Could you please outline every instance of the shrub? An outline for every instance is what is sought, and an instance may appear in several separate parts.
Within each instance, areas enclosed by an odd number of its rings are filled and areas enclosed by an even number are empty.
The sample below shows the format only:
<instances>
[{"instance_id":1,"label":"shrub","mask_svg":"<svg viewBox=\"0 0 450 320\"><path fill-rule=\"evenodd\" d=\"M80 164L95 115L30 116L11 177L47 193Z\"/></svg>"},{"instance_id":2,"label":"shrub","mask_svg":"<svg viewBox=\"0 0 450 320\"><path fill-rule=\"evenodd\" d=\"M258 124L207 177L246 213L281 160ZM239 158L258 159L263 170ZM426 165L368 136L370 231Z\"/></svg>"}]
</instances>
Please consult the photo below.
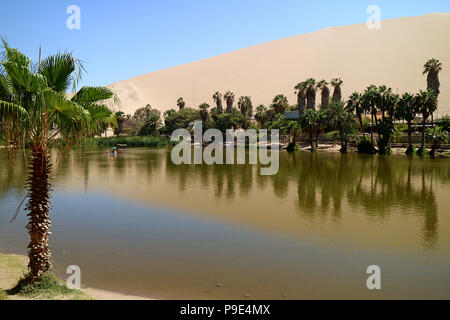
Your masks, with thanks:
<instances>
[{"instance_id":1,"label":"shrub","mask_svg":"<svg viewBox=\"0 0 450 320\"><path fill-rule=\"evenodd\" d=\"M369 138L365 137L360 140L357 145L358 153L367 154L375 154L377 151L375 147Z\"/></svg>"}]
</instances>

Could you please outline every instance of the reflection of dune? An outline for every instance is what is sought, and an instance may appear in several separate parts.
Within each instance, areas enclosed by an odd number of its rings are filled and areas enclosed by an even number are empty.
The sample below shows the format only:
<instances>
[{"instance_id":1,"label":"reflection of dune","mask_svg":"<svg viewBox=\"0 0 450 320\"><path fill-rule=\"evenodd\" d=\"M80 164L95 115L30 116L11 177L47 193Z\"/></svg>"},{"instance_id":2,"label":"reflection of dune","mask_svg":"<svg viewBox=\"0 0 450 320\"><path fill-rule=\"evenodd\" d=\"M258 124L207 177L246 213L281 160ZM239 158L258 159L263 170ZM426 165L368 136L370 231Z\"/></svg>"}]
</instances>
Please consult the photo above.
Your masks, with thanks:
<instances>
[{"instance_id":1,"label":"reflection of dune","mask_svg":"<svg viewBox=\"0 0 450 320\"><path fill-rule=\"evenodd\" d=\"M236 95L250 95L255 104L269 104L274 96L279 93L287 95L291 104L296 102L293 88L295 84L310 77L329 79L340 76L344 81L343 91L344 97L356 90L361 91L370 84L385 84L393 88L394 92L407 90L413 92L425 88L427 78L421 74L423 65L428 58L435 57L445 65L440 75L441 80L440 113L450 113L450 91L446 89L450 82L450 41L448 41L450 26L450 13L442 13L383 21L381 30L368 30L365 24L323 29L319 31L269 42L200 61L147 74L110 85L117 91L122 102L122 110L130 114L137 108L149 104L163 111L175 107L177 98L183 96L188 106L197 106L204 101L212 104L212 94L216 91L232 90Z\"/></svg>"}]
</instances>

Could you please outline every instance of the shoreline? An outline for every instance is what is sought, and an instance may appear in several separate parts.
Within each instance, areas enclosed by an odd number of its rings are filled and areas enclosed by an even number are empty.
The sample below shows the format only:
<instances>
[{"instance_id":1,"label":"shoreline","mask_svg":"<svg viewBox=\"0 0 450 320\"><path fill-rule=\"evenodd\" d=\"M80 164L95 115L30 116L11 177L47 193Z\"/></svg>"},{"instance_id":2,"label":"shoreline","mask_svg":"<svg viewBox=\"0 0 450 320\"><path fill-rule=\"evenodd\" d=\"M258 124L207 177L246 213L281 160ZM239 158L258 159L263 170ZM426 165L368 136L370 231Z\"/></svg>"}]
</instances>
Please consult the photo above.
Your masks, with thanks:
<instances>
[{"instance_id":1,"label":"shoreline","mask_svg":"<svg viewBox=\"0 0 450 320\"><path fill-rule=\"evenodd\" d=\"M7 290L9 290L15 286L17 282L24 273L26 271L28 258L24 255L12 254L5 254L0 252L0 290L5 291L6 295L8 300L48 300L40 297L34 298L18 295L10 295L6 293ZM87 298L81 300L157 300L157 299L148 297L126 294L83 286L80 290ZM67 297L61 296L56 296L51 300L67 300Z\"/></svg>"}]
</instances>

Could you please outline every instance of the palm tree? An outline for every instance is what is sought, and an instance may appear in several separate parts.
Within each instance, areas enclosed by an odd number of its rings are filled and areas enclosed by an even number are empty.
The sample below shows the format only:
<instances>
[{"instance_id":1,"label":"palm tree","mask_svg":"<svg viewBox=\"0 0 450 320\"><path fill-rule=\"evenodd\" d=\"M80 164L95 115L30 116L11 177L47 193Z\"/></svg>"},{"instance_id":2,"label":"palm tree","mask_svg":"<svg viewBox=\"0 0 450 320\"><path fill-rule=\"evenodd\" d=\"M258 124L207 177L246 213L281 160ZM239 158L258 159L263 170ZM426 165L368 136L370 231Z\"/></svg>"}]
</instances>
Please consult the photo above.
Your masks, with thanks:
<instances>
[{"instance_id":1,"label":"palm tree","mask_svg":"<svg viewBox=\"0 0 450 320\"><path fill-rule=\"evenodd\" d=\"M362 94L358 93L359 92L356 92L352 93L347 102L347 105L348 109L355 113L358 119L359 124L361 133L362 133L363 137L365 137L365 132L363 123L362 118L364 111L362 104L362 100L363 98Z\"/></svg>"},{"instance_id":2,"label":"palm tree","mask_svg":"<svg viewBox=\"0 0 450 320\"><path fill-rule=\"evenodd\" d=\"M200 110L200 114L202 121L204 125L207 123L209 113L208 112L209 107L210 109L210 105L206 103L203 103L199 106Z\"/></svg>"},{"instance_id":3,"label":"palm tree","mask_svg":"<svg viewBox=\"0 0 450 320\"><path fill-rule=\"evenodd\" d=\"M274 98L271 106L277 114L279 114L284 115L284 114L287 108L288 110L289 105L287 97L282 94L279 94L274 97Z\"/></svg>"},{"instance_id":4,"label":"palm tree","mask_svg":"<svg viewBox=\"0 0 450 320\"><path fill-rule=\"evenodd\" d=\"M119 111L115 113L115 114L117 121L117 127L114 132L116 136L119 136L123 131L123 125L125 121L125 113L121 111Z\"/></svg>"},{"instance_id":5,"label":"palm tree","mask_svg":"<svg viewBox=\"0 0 450 320\"><path fill-rule=\"evenodd\" d=\"M295 93L297 96L297 106L299 114L299 116L301 116L305 110L306 104L306 91L307 85L306 81L298 83L294 88L295 89Z\"/></svg>"},{"instance_id":6,"label":"palm tree","mask_svg":"<svg viewBox=\"0 0 450 320\"><path fill-rule=\"evenodd\" d=\"M401 119L406 121L408 125L408 147L406 153L410 154L414 152L414 148L413 148L411 136L412 132L412 123L418 111L418 105L416 104L416 100L413 95L408 93L404 93L400 98L398 102L397 106L395 110L395 116L397 119Z\"/></svg>"},{"instance_id":7,"label":"palm tree","mask_svg":"<svg viewBox=\"0 0 450 320\"><path fill-rule=\"evenodd\" d=\"M235 100L235 95L231 91L227 91L224 95L224 99L226 102L227 106L226 113L232 113L234 98Z\"/></svg>"},{"instance_id":8,"label":"palm tree","mask_svg":"<svg viewBox=\"0 0 450 320\"><path fill-rule=\"evenodd\" d=\"M177 102L177 106L178 106L180 110L184 108L185 106L185 102L183 98L181 97L179 98L178 98Z\"/></svg>"},{"instance_id":9,"label":"palm tree","mask_svg":"<svg viewBox=\"0 0 450 320\"><path fill-rule=\"evenodd\" d=\"M448 132L444 130L442 129L444 128L437 126L439 127L435 127L427 129L426 136L426 141L430 143L431 147L430 156L434 157L435 155L436 150L440 148L442 143L447 143L448 141Z\"/></svg>"},{"instance_id":10,"label":"palm tree","mask_svg":"<svg viewBox=\"0 0 450 320\"><path fill-rule=\"evenodd\" d=\"M223 112L222 99L222 94L219 92L215 92L215 94L213 96L213 100L215 101L218 114L221 114Z\"/></svg>"},{"instance_id":11,"label":"palm tree","mask_svg":"<svg viewBox=\"0 0 450 320\"><path fill-rule=\"evenodd\" d=\"M363 109L371 115L371 142L373 145L374 141L373 137L374 131L374 127L377 123L378 125L377 116L377 104L379 100L379 96L377 87L373 85L372 85L367 88L362 96L362 103Z\"/></svg>"},{"instance_id":12,"label":"palm tree","mask_svg":"<svg viewBox=\"0 0 450 320\"><path fill-rule=\"evenodd\" d=\"M307 86L306 92L307 98L307 109L310 109L315 110L316 90L316 83L315 79L311 78L310 78L306 80Z\"/></svg>"},{"instance_id":13,"label":"palm tree","mask_svg":"<svg viewBox=\"0 0 450 320\"><path fill-rule=\"evenodd\" d=\"M18 50L10 48L7 43L3 41L4 50L0 73L8 86L2 87L0 99L0 113L4 131L8 139L7 143L12 142L16 148L28 146L30 153L23 153L30 158L26 209L29 220L27 227L31 239L28 248L29 272L25 278L25 283L32 283L40 280L43 275L51 269L51 254L48 243L48 236L51 223L50 218L50 193L51 187L50 176L51 170L50 149L57 138L63 139L69 148L78 142L89 133L92 123L90 112L75 101L68 100L64 92L72 85L76 84L83 69L81 62L68 53L60 53L47 57L37 67L32 64L31 60ZM92 98L88 102L94 102Z\"/></svg>"},{"instance_id":14,"label":"palm tree","mask_svg":"<svg viewBox=\"0 0 450 320\"><path fill-rule=\"evenodd\" d=\"M324 115L322 111L318 111L310 109L307 109L300 118L300 125L303 131L309 134L310 145L311 147L311 152L317 151L318 146L318 136L321 131L323 127L323 123ZM313 136L315 132L316 136L316 142L314 146L314 141Z\"/></svg>"},{"instance_id":15,"label":"palm tree","mask_svg":"<svg viewBox=\"0 0 450 320\"><path fill-rule=\"evenodd\" d=\"M427 90L432 90L435 94L437 99L440 93L440 88L439 73L442 69L442 64L439 60L432 58L427 61L424 66L423 75L427 74ZM434 123L434 118L432 113L431 115L432 119L432 123Z\"/></svg>"},{"instance_id":16,"label":"palm tree","mask_svg":"<svg viewBox=\"0 0 450 320\"><path fill-rule=\"evenodd\" d=\"M431 90L424 91L420 90L419 94L417 94L415 98L418 109L418 113L422 114L422 132L421 147L418 152L421 155L423 155L427 152L425 148L425 141L426 121L430 115L436 110L437 102L436 95L434 91L430 89Z\"/></svg>"},{"instance_id":17,"label":"palm tree","mask_svg":"<svg viewBox=\"0 0 450 320\"><path fill-rule=\"evenodd\" d=\"M342 100L342 92L341 88L343 81L339 78L334 78L333 80L332 78L331 84L334 88L332 100L334 102L338 102Z\"/></svg>"},{"instance_id":18,"label":"palm tree","mask_svg":"<svg viewBox=\"0 0 450 320\"><path fill-rule=\"evenodd\" d=\"M326 80L322 80L317 83L317 88L321 90L321 110L326 110L328 107L330 99L330 89L328 88L328 84L329 84Z\"/></svg>"},{"instance_id":19,"label":"palm tree","mask_svg":"<svg viewBox=\"0 0 450 320\"><path fill-rule=\"evenodd\" d=\"M353 114L350 108L345 106L344 102L332 102L327 110L325 111L327 123L329 126L338 130L341 142L341 147L340 151L343 153L347 153L347 135L351 130L355 124L355 119Z\"/></svg>"},{"instance_id":20,"label":"palm tree","mask_svg":"<svg viewBox=\"0 0 450 320\"><path fill-rule=\"evenodd\" d=\"M267 115L266 114L267 109L264 104L259 104L256 109L255 118L260 124L263 129L267 119Z\"/></svg>"},{"instance_id":21,"label":"palm tree","mask_svg":"<svg viewBox=\"0 0 450 320\"><path fill-rule=\"evenodd\" d=\"M252 109L252 105L251 98L248 96L242 96L239 98L238 105L238 106L244 118L244 124L243 126L244 130L247 130L247 120L248 112Z\"/></svg>"},{"instance_id":22,"label":"palm tree","mask_svg":"<svg viewBox=\"0 0 450 320\"><path fill-rule=\"evenodd\" d=\"M102 132L109 127L116 128L118 121L116 115L106 104L107 101L112 99L113 103L117 104L120 101L111 89L104 87L92 87L84 86L70 100L80 105L90 113L92 124L89 136L101 135ZM150 104L148 109L150 111Z\"/></svg>"}]
</instances>

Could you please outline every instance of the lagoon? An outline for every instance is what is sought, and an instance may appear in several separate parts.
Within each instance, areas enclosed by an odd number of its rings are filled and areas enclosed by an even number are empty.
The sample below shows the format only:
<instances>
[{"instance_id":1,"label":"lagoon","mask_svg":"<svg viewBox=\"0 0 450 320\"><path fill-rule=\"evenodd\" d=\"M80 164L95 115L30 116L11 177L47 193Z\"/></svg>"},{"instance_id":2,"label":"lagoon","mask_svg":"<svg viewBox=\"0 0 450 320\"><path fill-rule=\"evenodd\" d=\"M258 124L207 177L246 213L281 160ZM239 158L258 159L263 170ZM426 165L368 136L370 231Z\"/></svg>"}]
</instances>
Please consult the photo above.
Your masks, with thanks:
<instances>
[{"instance_id":1,"label":"lagoon","mask_svg":"<svg viewBox=\"0 0 450 320\"><path fill-rule=\"evenodd\" d=\"M50 241L56 272L63 277L69 265L80 265L83 285L96 288L157 298L188 299L221 299L412 298L450 298L450 161L446 159L424 159L395 155L388 157L366 155L298 152L294 153L280 152L279 173L273 176L261 176L259 165L173 165L169 150L136 148L112 157L105 150L73 151L53 165L52 233ZM0 252L25 254L28 238L25 228L26 215L21 211L13 225L9 221L25 194L25 166L20 157L13 163L6 161L6 150L0 150ZM366 286L366 268L371 265L380 265L382 290L368 290Z\"/></svg>"}]
</instances>

